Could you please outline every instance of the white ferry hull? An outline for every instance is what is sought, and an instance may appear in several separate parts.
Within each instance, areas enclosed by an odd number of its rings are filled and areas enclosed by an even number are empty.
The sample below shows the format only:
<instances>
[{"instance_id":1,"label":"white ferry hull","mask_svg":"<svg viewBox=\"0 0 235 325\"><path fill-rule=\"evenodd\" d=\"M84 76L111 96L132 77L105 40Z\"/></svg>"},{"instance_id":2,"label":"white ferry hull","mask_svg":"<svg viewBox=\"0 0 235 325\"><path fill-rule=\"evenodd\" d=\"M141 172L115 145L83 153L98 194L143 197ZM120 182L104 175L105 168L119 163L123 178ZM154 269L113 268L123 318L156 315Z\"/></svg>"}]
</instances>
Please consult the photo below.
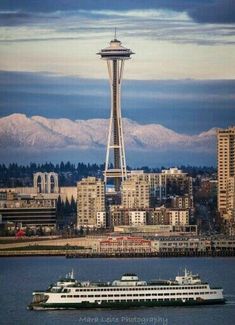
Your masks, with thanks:
<instances>
[{"instance_id":1,"label":"white ferry hull","mask_svg":"<svg viewBox=\"0 0 235 325\"><path fill-rule=\"evenodd\" d=\"M39 305L37 304L33 304L29 305L29 309L35 310L56 309L56 310L61 309L73 309L102 308L106 308L123 309L137 307L155 307L160 306L158 307L169 306L194 306L203 305L224 304L226 299L215 299L205 300L199 299L201 300L189 300L155 301L140 301L112 302L108 302L92 303L88 302L76 303L77 302L71 303L43 303Z\"/></svg>"}]
</instances>

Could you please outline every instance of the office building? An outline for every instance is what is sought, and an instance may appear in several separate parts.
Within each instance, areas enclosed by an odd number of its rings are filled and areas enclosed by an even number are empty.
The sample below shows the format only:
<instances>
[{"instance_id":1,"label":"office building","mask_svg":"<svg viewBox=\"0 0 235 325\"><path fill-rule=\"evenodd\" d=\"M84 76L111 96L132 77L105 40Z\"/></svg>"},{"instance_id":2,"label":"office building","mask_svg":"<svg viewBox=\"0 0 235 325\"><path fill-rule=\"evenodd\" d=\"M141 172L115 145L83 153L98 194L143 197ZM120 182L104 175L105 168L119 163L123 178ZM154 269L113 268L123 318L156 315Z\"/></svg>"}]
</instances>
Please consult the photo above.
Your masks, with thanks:
<instances>
[{"instance_id":1,"label":"office building","mask_svg":"<svg viewBox=\"0 0 235 325\"><path fill-rule=\"evenodd\" d=\"M13 192L0 192L0 213L2 216L2 223L11 223L15 226L20 227L28 227L32 228L39 227L47 227L54 228L56 225L56 199L45 199L42 195L38 194L30 195L26 194L24 195L20 195Z\"/></svg>"}]
</instances>

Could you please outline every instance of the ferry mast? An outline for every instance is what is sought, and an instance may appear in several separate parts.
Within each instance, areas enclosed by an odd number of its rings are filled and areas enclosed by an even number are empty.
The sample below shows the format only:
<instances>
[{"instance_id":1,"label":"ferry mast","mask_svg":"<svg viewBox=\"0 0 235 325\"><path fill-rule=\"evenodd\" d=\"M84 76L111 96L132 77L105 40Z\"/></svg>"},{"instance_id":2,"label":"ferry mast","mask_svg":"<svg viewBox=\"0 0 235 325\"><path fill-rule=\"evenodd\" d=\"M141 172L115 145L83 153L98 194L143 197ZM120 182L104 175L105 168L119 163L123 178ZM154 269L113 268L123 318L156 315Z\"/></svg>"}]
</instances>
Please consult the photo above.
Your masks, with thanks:
<instances>
[{"instance_id":1,"label":"ferry mast","mask_svg":"<svg viewBox=\"0 0 235 325\"><path fill-rule=\"evenodd\" d=\"M101 56L101 59L106 60L107 64L110 84L111 92L111 112L109 124L109 128L107 146L105 167L104 176L105 183L107 184L107 179L110 178L114 179L115 190L120 192L120 186L122 181L126 179L127 175L124 142L123 135L123 131L121 111L121 102L120 98L121 92L121 85L123 74L124 64L125 60L130 59L131 55L134 54L131 50L126 48L122 46L120 41L116 37L116 30L114 39L110 41L110 45L102 50L97 54ZM112 161L111 153L113 150L113 159ZM113 164L113 168L109 168L111 163Z\"/></svg>"}]
</instances>

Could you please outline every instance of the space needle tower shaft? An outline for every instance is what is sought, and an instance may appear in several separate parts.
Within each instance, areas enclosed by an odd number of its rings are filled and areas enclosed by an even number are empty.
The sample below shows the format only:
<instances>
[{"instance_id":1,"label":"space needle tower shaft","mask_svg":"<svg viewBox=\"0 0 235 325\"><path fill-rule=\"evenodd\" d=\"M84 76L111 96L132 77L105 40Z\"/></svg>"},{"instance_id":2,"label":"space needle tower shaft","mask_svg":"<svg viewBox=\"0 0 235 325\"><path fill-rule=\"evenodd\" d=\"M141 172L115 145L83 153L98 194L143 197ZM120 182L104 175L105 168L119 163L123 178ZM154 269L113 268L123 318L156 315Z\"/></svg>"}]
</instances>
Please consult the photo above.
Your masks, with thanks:
<instances>
[{"instance_id":1,"label":"space needle tower shaft","mask_svg":"<svg viewBox=\"0 0 235 325\"><path fill-rule=\"evenodd\" d=\"M125 152L123 135L123 131L121 109L121 85L123 74L124 64L125 60L128 60L132 54L134 54L131 50L126 48L122 46L120 41L116 39L116 32L115 34L115 38L110 42L110 46L101 50L98 54L102 59L107 61L107 64L109 77L111 92L111 112L109 124L108 140L107 147L105 167L104 176L106 184L109 177L110 178L114 179L115 190L119 192L121 183L127 177L126 164ZM113 155L110 153L113 152Z\"/></svg>"}]
</instances>

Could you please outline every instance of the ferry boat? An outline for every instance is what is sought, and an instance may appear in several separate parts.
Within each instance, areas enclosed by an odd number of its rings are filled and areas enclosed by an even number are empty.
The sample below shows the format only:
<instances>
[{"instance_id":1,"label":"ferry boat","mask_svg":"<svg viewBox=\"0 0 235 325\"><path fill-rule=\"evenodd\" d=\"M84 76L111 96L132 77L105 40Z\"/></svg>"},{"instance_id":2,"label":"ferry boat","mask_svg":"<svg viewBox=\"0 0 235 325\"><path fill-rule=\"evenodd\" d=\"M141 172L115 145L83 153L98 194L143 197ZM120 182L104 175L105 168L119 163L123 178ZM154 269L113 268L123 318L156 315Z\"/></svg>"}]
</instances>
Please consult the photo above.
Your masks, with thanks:
<instances>
[{"instance_id":1,"label":"ferry boat","mask_svg":"<svg viewBox=\"0 0 235 325\"><path fill-rule=\"evenodd\" d=\"M93 308L126 308L144 306L154 307L155 306L167 306L221 304L225 303L222 288L211 287L207 282L202 282L198 274L194 275L185 269L184 275L176 275L175 280L161 280L143 281L139 279L137 275L128 273L122 275L121 279L110 282L102 282L80 281L74 279L73 271L64 278L52 285L45 291L37 291L33 292L33 298L32 303L27 307L34 310L51 309L70 309Z\"/></svg>"}]
</instances>

